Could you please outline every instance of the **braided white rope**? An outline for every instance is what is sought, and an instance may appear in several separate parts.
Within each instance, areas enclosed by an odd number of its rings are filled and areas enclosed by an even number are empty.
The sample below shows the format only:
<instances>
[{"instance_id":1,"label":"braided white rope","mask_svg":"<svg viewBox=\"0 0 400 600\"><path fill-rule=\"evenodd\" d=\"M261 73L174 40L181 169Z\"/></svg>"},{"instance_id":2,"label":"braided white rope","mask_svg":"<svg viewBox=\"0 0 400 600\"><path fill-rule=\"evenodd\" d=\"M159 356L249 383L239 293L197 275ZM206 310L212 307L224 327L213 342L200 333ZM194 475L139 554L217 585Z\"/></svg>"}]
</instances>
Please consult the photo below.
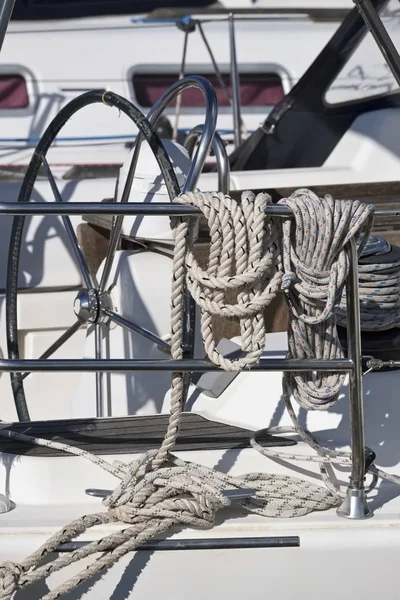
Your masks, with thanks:
<instances>
[{"instance_id":1,"label":"braided white rope","mask_svg":"<svg viewBox=\"0 0 400 600\"><path fill-rule=\"evenodd\" d=\"M208 221L210 232L210 248L208 268L205 272L198 264L191 250L186 254L187 284L191 294L201 309L201 329L205 350L211 361L226 370L240 370L258 361L264 349L265 334L264 309L272 300L280 288L282 275L280 257L279 231L272 218L265 218L265 206L272 200L265 192L256 196L251 192L243 192L241 204L224 194L198 193L190 193L180 196L178 201L198 207ZM239 319L243 351L247 353L245 357L234 360L227 359L217 350L212 325L212 315ZM227 304L224 293L228 290L235 290L237 294L237 304Z\"/></svg>"},{"instance_id":2,"label":"braided white rope","mask_svg":"<svg viewBox=\"0 0 400 600\"><path fill-rule=\"evenodd\" d=\"M171 390L171 414L165 438L159 449L151 451L129 464L111 465L83 451L45 440L1 430L0 437L11 437L40 445L55 447L88 459L115 475L121 481L115 491L104 501L107 511L81 517L54 535L40 548L19 564L8 562L0 566L0 600L11 599L15 591L98 552L104 553L82 571L46 595L42 600L55 600L73 589L87 579L101 572L127 553L134 550L141 544L176 525L198 527L211 527L218 510L229 505L231 501L223 494L224 490L252 485L255 495L239 504L248 511L271 517L290 517L303 515L313 510L324 510L337 504L338 496L321 487L293 477L254 473L239 477L232 477L202 466L184 462L171 455L177 437L183 405L183 373L173 373ZM264 343L263 307L272 299L281 279L278 238L272 219L264 220L263 212L268 196L246 193L241 207L229 198L216 194L185 195L176 200L198 205L209 222L212 240L208 273L203 273L196 263L191 250L194 238L194 224L190 218L173 219L175 246L173 269L171 323L171 354L173 359L182 359L184 299L185 280L202 309L202 327L207 351L211 359L227 370L246 367L259 359ZM231 364L219 355L210 336L210 314L221 314L240 319L246 357ZM60 546L96 525L120 521L128 523L128 527L58 558L45 566L40 566L43 560ZM222 295L227 286L239 291L237 304L227 309ZM207 284L208 279L217 282L217 288Z\"/></svg>"}]
</instances>

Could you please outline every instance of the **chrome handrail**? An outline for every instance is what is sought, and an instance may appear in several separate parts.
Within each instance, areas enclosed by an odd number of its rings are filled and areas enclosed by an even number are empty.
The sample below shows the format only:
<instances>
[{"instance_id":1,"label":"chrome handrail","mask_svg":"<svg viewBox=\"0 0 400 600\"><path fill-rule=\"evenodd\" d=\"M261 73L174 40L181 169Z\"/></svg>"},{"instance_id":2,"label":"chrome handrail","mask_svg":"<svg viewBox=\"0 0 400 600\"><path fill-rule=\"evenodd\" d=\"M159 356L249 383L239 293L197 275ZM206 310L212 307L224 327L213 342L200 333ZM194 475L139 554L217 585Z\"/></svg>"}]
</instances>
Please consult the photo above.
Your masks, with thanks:
<instances>
[{"instance_id":1,"label":"chrome handrail","mask_svg":"<svg viewBox=\"0 0 400 600\"><path fill-rule=\"evenodd\" d=\"M219 191L225 194L229 194L230 188L230 166L228 157L225 146L221 137L218 132L215 132L212 143L212 148L216 158L218 174L218 191ZM191 156L195 142L198 136L201 135L204 129L204 125L196 125L188 134L183 145L188 151Z\"/></svg>"}]
</instances>

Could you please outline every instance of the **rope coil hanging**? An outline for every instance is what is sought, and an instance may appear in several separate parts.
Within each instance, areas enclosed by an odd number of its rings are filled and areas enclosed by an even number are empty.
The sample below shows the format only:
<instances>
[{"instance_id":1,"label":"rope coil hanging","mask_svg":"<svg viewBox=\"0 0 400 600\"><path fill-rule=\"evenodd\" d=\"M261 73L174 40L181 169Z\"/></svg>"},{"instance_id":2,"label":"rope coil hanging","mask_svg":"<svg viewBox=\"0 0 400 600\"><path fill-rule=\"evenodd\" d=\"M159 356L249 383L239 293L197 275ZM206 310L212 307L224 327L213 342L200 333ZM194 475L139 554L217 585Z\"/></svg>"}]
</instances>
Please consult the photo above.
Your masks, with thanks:
<instances>
[{"instance_id":1,"label":"rope coil hanging","mask_svg":"<svg viewBox=\"0 0 400 600\"><path fill-rule=\"evenodd\" d=\"M296 235L292 234L289 222L284 227L284 245L281 255L279 229L272 219L264 216L265 205L271 199L265 194L244 193L241 204L222 194L187 194L175 200L200 207L210 226L211 244L208 268L203 272L193 257L194 225L190 217L172 219L175 247L173 266L171 323L171 359L182 359L183 336L184 294L186 282L202 313L202 331L206 351L211 360L226 370L243 369L258 361L264 348L265 333L263 311L279 289L282 281L295 315L291 317L289 340L290 354L294 357L309 357L314 349L318 356L331 358L341 351L333 345L322 344L322 335L334 331L334 318L330 313L340 297L340 288L344 284L348 262L343 248L347 240L367 227L372 211L364 205L342 205L338 210L331 199L325 200L326 210L317 209L313 193L303 190L285 201L296 214ZM203 466L182 461L171 454L178 434L184 395L183 373L172 373L171 414L165 438L159 449L151 451L129 464L108 462L76 448L0 429L0 437L11 437L40 445L55 447L86 458L117 477L121 481L116 489L103 503L108 510L80 518L66 526L20 564L9 562L0 565L0 600L9 600L16 591L84 558L102 552L89 566L46 595L42 600L55 600L113 564L117 560L140 545L174 526L211 527L218 510L230 505L231 501L223 494L227 489L250 487L256 491L252 497L240 502L241 507L251 512L270 517L292 517L330 508L338 503L339 496L334 488L327 489L291 476L256 473L233 477ZM245 356L237 361L227 361L217 352L212 335L211 317L214 313L240 320ZM306 393L310 392L310 406L329 406L342 380L339 376L328 375L326 380L302 379L303 375L295 374L293 378L285 377L286 390L301 402L305 402ZM122 521L129 526L42 566L42 561L61 544L68 542L95 525ZM331 226L324 229L327 240L317 236L317 243L309 241L304 253L297 241L315 237L317 224L327 217ZM234 289L238 292L236 305L226 305L224 294L225 289ZM306 231L302 229L307 212L318 220ZM327 399L331 377L338 377L333 395ZM323 402L315 393L325 385ZM302 336L295 340L297 330ZM315 281L321 275L322 282Z\"/></svg>"},{"instance_id":2,"label":"rope coil hanging","mask_svg":"<svg viewBox=\"0 0 400 600\"><path fill-rule=\"evenodd\" d=\"M295 218L294 229L292 220L286 220L283 225L283 241L282 256L284 273L282 286L289 306L288 344L289 350L287 358L304 359L308 358L327 359L344 358L336 327L335 309L340 303L349 269L349 257L345 247L350 239L364 234L359 249L360 255L372 228L373 206L354 201L334 201L330 195L320 198L310 190L300 189L287 198L280 201L293 211ZM345 380L345 373L306 373L293 372L283 374L284 393L293 396L300 406L308 410L325 410L333 405Z\"/></svg>"},{"instance_id":3,"label":"rope coil hanging","mask_svg":"<svg viewBox=\"0 0 400 600\"><path fill-rule=\"evenodd\" d=\"M201 310L201 331L206 353L212 362L225 370L241 370L258 361L264 349L265 339L264 308L269 305L280 288L282 275L279 231L273 219L265 215L265 206L272 201L268 194L263 193L256 196L251 192L243 192L241 204L224 194L198 193L190 193L179 196L178 201L199 208L208 222L210 233L210 246L208 267L206 272L198 264L190 247L186 253L187 287ZM226 358L217 350L212 324L212 315L239 319L243 351L248 354L244 357L233 361ZM226 302L225 293L229 289L237 292L237 302L231 305ZM193 237L189 243L193 246Z\"/></svg>"}]
</instances>

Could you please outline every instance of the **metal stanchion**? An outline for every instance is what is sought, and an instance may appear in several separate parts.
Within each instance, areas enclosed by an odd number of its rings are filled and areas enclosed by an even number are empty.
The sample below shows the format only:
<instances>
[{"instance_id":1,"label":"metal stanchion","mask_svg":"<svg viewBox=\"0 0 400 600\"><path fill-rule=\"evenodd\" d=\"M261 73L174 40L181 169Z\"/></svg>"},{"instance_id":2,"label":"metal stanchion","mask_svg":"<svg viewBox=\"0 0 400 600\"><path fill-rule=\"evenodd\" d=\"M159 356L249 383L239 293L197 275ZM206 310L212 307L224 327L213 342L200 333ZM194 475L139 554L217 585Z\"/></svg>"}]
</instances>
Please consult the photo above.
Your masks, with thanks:
<instances>
[{"instance_id":1,"label":"metal stanchion","mask_svg":"<svg viewBox=\"0 0 400 600\"><path fill-rule=\"evenodd\" d=\"M349 358L353 361L353 369L350 374L349 391L349 399L352 467L350 481L345 499L337 512L338 516L354 519L370 518L373 514L367 503L364 484L365 472L365 453L363 405L362 367L359 284L358 279L358 260L357 249L355 240L351 238L349 251L350 259L350 270L347 283L346 297L347 313L347 330Z\"/></svg>"}]
</instances>

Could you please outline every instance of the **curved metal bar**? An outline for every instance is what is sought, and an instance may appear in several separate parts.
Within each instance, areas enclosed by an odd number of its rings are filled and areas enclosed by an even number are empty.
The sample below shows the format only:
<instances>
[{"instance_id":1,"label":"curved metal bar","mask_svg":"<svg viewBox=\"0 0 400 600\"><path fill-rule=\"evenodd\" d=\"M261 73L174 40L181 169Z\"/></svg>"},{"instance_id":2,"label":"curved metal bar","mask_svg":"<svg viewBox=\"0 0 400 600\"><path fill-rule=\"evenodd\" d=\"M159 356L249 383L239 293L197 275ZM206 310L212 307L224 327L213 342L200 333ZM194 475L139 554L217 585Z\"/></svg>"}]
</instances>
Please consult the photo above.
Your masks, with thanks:
<instances>
[{"instance_id":1,"label":"curved metal bar","mask_svg":"<svg viewBox=\"0 0 400 600\"><path fill-rule=\"evenodd\" d=\"M46 155L55 138L66 123L77 111L92 104L101 103L118 108L130 119L143 134L149 145L156 159L166 184L179 191L179 184L169 157L160 141L159 137L142 112L129 101L124 98L106 90L92 90L73 99L64 106L47 127L40 139L26 171L19 193L17 201L11 203L19 206L35 204L30 202L32 192L42 161L42 157ZM18 294L18 275L22 241L25 220L22 215L13 220L9 246L9 255L7 268L6 289L6 327L8 355L12 358L19 358L18 322L17 298ZM30 420L21 373L11 372L11 382L18 418L22 421ZM55 207L66 208L63 203L47 203ZM91 215L96 211L92 210Z\"/></svg>"},{"instance_id":2,"label":"curved metal bar","mask_svg":"<svg viewBox=\"0 0 400 600\"><path fill-rule=\"evenodd\" d=\"M183 191L185 192L193 190L197 182L211 146L217 123L218 107L216 94L214 88L207 79L197 76L190 76L179 80L166 91L148 113L147 118L151 125L155 126L160 116L173 99L186 89L193 87L200 89L203 93L206 104L206 119L204 131L195 157L186 179ZM116 218L111 232L109 249L100 281L100 293L105 291L118 243L123 222L123 216ZM144 138L140 131L137 137L127 177L121 198L121 203L128 202L141 146ZM171 201L180 193L180 188L176 189L170 182L166 181L169 196Z\"/></svg>"},{"instance_id":3,"label":"curved metal bar","mask_svg":"<svg viewBox=\"0 0 400 600\"><path fill-rule=\"evenodd\" d=\"M151 124L155 126L160 116L173 99L185 90L194 87L202 91L206 104L206 118L203 133L194 160L187 176L183 192L192 191L196 185L211 147L213 138L216 130L218 111L218 106L216 94L214 88L208 80L199 76L189 76L178 81L168 89L148 113L147 117ZM139 151L143 138L138 135L134 154Z\"/></svg>"},{"instance_id":4,"label":"curved metal bar","mask_svg":"<svg viewBox=\"0 0 400 600\"><path fill-rule=\"evenodd\" d=\"M230 168L229 161L225 146L221 137L218 132L215 132L212 143L212 148L216 157L218 173L218 191L219 191L225 194L229 194L230 188ZM198 125L189 132L185 141L184 146L188 151L190 155L192 154L197 137L203 132L204 125Z\"/></svg>"}]
</instances>

